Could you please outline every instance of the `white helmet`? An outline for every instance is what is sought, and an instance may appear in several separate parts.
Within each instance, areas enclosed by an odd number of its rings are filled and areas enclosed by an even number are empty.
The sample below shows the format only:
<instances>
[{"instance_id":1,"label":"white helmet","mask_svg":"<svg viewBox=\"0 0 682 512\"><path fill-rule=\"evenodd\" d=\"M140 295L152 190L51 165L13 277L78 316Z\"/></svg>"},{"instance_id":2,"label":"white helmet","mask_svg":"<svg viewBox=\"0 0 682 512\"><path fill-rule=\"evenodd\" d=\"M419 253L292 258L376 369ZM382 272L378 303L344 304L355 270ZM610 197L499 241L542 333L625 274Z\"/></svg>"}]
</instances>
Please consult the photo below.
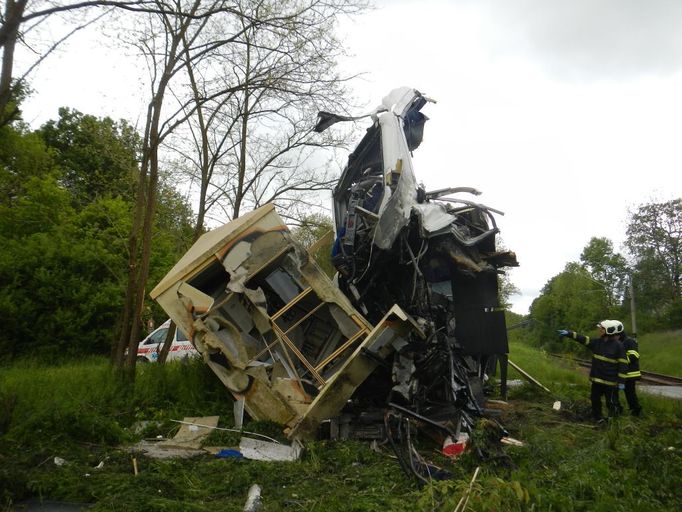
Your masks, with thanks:
<instances>
[{"instance_id":1,"label":"white helmet","mask_svg":"<svg viewBox=\"0 0 682 512\"><path fill-rule=\"evenodd\" d=\"M618 332L618 321L610 320L603 320L597 325L605 330L605 333L609 336L615 336Z\"/></svg>"},{"instance_id":2,"label":"white helmet","mask_svg":"<svg viewBox=\"0 0 682 512\"><path fill-rule=\"evenodd\" d=\"M613 320L616 324L616 334L620 334L624 332L624 327L623 323L617 320Z\"/></svg>"}]
</instances>

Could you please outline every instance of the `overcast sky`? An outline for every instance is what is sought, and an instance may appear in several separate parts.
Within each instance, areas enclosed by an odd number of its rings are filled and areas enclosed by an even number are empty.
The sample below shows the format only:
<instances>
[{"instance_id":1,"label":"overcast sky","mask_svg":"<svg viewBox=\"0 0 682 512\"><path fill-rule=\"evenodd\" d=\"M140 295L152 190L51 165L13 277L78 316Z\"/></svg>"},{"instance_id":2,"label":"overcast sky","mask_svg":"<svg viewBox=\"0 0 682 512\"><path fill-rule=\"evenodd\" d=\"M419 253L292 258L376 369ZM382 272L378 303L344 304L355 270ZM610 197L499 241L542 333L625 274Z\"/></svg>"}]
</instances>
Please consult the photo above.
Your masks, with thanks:
<instances>
[{"instance_id":1,"label":"overcast sky","mask_svg":"<svg viewBox=\"0 0 682 512\"><path fill-rule=\"evenodd\" d=\"M544 284L570 261L576 261L591 237L608 237L620 251L629 210L649 201L682 198L682 1L673 0L377 0L375 10L341 26L341 33L351 55L342 65L350 73L365 73L355 86L356 99L373 108L393 87L412 86L438 102L423 109L429 118L423 144L414 153L415 171L428 190L449 186L473 186L484 193L475 200L506 213L497 219L505 246L516 253L521 266L509 274L522 293L512 298L514 311L524 314ZM58 106L69 106L87 113L127 118L134 123L143 113L137 65L95 48L77 37L62 57L46 61L31 83L36 92L25 108L26 120L38 123L55 117Z\"/></svg>"}]
</instances>

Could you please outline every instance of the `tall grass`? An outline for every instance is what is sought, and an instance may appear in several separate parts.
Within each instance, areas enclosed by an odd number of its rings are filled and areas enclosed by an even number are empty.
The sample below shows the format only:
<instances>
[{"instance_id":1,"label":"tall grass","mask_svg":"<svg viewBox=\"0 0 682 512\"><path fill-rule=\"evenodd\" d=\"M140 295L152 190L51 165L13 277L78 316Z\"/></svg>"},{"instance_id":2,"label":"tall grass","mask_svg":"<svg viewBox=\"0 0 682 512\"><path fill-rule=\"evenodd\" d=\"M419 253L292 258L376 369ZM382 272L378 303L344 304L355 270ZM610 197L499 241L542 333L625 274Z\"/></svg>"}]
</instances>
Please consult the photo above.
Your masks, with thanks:
<instances>
[{"instance_id":1,"label":"tall grass","mask_svg":"<svg viewBox=\"0 0 682 512\"><path fill-rule=\"evenodd\" d=\"M570 385L583 384L585 381L585 377L575 371L575 367L564 364L557 358L553 357L544 351L531 347L520 342L510 342L510 348L509 359L519 366L523 370L548 387L548 384L555 383L560 383L563 385ZM509 374L509 378L521 377L516 370L510 367Z\"/></svg>"},{"instance_id":2,"label":"tall grass","mask_svg":"<svg viewBox=\"0 0 682 512\"><path fill-rule=\"evenodd\" d=\"M642 370L682 377L682 330L672 331L648 334L638 337L640 359L640 365Z\"/></svg>"},{"instance_id":3,"label":"tall grass","mask_svg":"<svg viewBox=\"0 0 682 512\"><path fill-rule=\"evenodd\" d=\"M93 510L147 511L152 510L242 510L250 485L261 484L264 511L452 511L468 492L468 511L682 511L679 490L682 486L682 401L641 395L645 414L640 418L624 417L601 428L589 422L589 388L587 377L571 366L525 345L513 341L509 358L551 390L550 394L526 383L510 390L508 407L497 419L524 447L499 444L499 430L491 419L480 420L472 437L471 449L453 461L441 457L431 438L418 439L423 454L452 474L452 480L434 481L421 488L403 472L386 446L374 452L366 442L308 442L303 459L293 463L270 463L205 456L190 460L154 460L137 453L139 476L134 476L128 445L139 438L129 428L138 419L166 421L187 416L219 415L231 423L232 402L220 381L201 363L139 366L134 388L127 388L104 360L90 359L57 367L28 363L0 369L0 440L0 510L14 510L12 504L31 495L53 500L93 503ZM233 443L235 438L214 436L216 444ZM62 467L53 463L55 455L68 460ZM562 409L555 411L551 403L560 396ZM477 481L469 484L476 467L481 467ZM92 469L102 461L107 461L101 470ZM518 377L511 368L509 378Z\"/></svg>"},{"instance_id":4,"label":"tall grass","mask_svg":"<svg viewBox=\"0 0 682 512\"><path fill-rule=\"evenodd\" d=\"M215 414L216 404L223 410L231 410L232 398L206 366L200 362L138 365L135 381L132 387L104 358L91 358L54 367L39 363L26 361L8 368L0 368L0 388L5 395L14 397L15 405L12 412L16 422L22 422L31 416L50 409L75 410L83 412L91 410L127 425L141 414L146 417L157 410L165 415L200 415L206 413Z\"/></svg>"}]
</instances>

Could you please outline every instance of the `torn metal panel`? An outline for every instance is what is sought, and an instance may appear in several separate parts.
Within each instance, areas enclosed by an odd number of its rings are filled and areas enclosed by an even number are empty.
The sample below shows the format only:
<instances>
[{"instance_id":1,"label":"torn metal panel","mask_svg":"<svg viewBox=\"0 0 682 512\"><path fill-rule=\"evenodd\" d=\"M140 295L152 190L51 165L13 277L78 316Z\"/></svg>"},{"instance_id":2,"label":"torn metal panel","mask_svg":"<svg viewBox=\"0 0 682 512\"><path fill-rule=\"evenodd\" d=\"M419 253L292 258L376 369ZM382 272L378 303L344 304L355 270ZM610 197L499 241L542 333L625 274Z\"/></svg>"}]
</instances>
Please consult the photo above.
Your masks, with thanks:
<instances>
[{"instance_id":1,"label":"torn metal panel","mask_svg":"<svg viewBox=\"0 0 682 512\"><path fill-rule=\"evenodd\" d=\"M417 324L396 305L386 315L372 330L364 341L329 380L316 397L306 412L294 426L289 435L293 437L308 438L315 437L317 428L322 421L338 415L356 390L375 369L380 361L385 361L397 349L403 347L412 336L423 337L421 330Z\"/></svg>"},{"instance_id":2,"label":"torn metal panel","mask_svg":"<svg viewBox=\"0 0 682 512\"><path fill-rule=\"evenodd\" d=\"M372 125L351 155L333 193L336 236L332 260L339 273L339 287L370 322L376 323L396 305L413 318L428 338L421 346L410 343L395 356L391 373L386 371L383 378L392 383L387 396L395 402L393 415L412 414L441 425L452 424L458 429L470 430L476 418L483 413L483 387L497 360L506 361L508 346L504 315L499 303L498 276L504 266L518 266L514 253L496 248L496 235L500 232L494 217L503 213L473 200L448 196L461 193L479 195L479 191L470 187L454 187L428 192L417 183L410 153L421 144L426 117L420 111L430 100L415 89L401 88L390 93L375 111ZM386 424L388 436L392 435L392 426L404 425L399 418ZM366 390L360 388L354 396L358 401ZM413 453L406 447L402 453ZM407 437L400 442L411 443Z\"/></svg>"},{"instance_id":3,"label":"torn metal panel","mask_svg":"<svg viewBox=\"0 0 682 512\"><path fill-rule=\"evenodd\" d=\"M307 251L295 241L271 205L265 206L203 236L151 293L183 332L187 332L203 358L252 418L280 422L290 438L315 438L324 422L335 436L386 435L413 472L430 471L428 464L418 461L411 439L416 423L442 444L447 435L456 440L472 430L476 418L484 414L484 387L498 360L507 362L508 345L504 316L498 300L498 277L504 267L518 265L515 254L496 247L498 210L453 194L481 194L471 187L454 187L428 192L416 180L411 154L421 143L427 117L420 111L430 100L415 89L404 87L391 92L371 115L372 123L352 154L332 194L335 232L332 261L339 274L332 284ZM360 119L321 112L316 131L342 120Z\"/></svg>"},{"instance_id":4,"label":"torn metal panel","mask_svg":"<svg viewBox=\"0 0 682 512\"><path fill-rule=\"evenodd\" d=\"M388 359L394 350L388 331L411 329L419 332L419 326L397 308L377 327L371 325L320 269L304 248L292 239L286 227L271 206L266 206L220 229L222 239L211 233L208 241L202 237L181 261L151 294L181 329L187 332L205 361L236 399L243 400L245 409L253 419L271 420L288 427L292 436L312 435L319 422L338 414L348 398L377 364L375 358ZM365 352L372 354L371 359L363 356Z\"/></svg>"}]
</instances>

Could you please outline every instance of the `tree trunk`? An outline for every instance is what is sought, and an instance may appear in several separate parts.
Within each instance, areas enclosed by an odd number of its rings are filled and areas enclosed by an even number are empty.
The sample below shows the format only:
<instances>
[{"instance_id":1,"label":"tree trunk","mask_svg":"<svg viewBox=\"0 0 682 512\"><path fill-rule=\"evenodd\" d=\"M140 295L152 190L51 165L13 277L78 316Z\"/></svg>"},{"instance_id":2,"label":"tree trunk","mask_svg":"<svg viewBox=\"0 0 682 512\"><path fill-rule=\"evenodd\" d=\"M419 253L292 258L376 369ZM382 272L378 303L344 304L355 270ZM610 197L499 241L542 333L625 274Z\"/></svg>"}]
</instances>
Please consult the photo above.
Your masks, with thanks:
<instances>
[{"instance_id":1,"label":"tree trunk","mask_svg":"<svg viewBox=\"0 0 682 512\"><path fill-rule=\"evenodd\" d=\"M165 338L164 343L158 357L157 362L163 364L166 362L170 348L175 337L175 333L177 329L175 322L171 320L170 325Z\"/></svg>"},{"instance_id":2,"label":"tree trunk","mask_svg":"<svg viewBox=\"0 0 682 512\"><path fill-rule=\"evenodd\" d=\"M18 31L27 2L27 0L20 0L16 2L13 0L6 0L5 12L0 43L3 48L2 66L0 70L0 126L4 125L13 120L19 110L15 107L9 112L6 111L12 97L12 88L13 60Z\"/></svg>"}]
</instances>

